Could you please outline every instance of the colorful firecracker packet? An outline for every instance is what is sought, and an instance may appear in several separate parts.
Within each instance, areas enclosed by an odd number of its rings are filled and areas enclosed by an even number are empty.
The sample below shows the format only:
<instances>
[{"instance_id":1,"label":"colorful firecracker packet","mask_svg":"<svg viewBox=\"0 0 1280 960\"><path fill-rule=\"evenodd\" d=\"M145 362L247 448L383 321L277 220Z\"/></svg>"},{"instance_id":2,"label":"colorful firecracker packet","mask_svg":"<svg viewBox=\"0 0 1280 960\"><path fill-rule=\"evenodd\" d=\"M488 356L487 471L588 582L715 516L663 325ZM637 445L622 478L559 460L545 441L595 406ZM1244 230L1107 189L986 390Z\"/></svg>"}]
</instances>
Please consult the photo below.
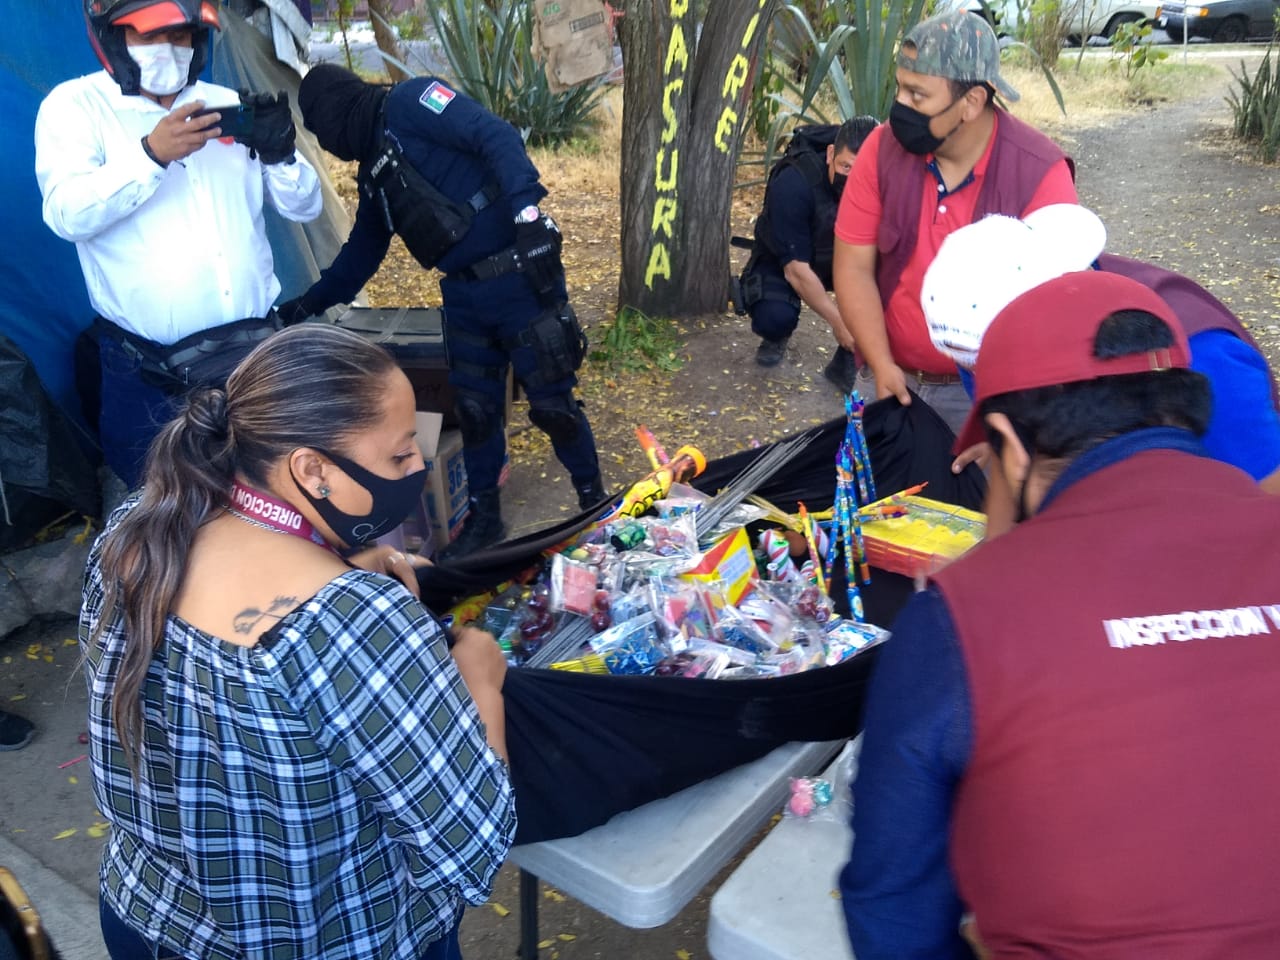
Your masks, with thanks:
<instances>
[{"instance_id":1,"label":"colorful firecracker packet","mask_svg":"<svg viewBox=\"0 0 1280 960\"><path fill-rule=\"evenodd\" d=\"M591 650L602 658L610 674L635 675L651 673L667 655L660 643L653 614L647 614L612 627L590 641Z\"/></svg>"},{"instance_id":2,"label":"colorful firecracker packet","mask_svg":"<svg viewBox=\"0 0 1280 960\"><path fill-rule=\"evenodd\" d=\"M705 494L678 484L648 512L609 513L549 556L537 583L507 583L459 610L476 609L472 619L496 634L511 663L587 672L711 679L729 679L783 676L836 664L882 641L888 633L871 625L838 618L827 589L832 566L842 557L849 575L851 608L857 617L862 607L856 583L865 570L860 505L875 495L861 427L861 401L855 396L846 401L847 427L836 465L837 495L831 510L812 515L801 502L795 517L766 501L709 500ZM707 504L721 507L707 516ZM764 518L782 529L766 528Z\"/></svg>"}]
</instances>

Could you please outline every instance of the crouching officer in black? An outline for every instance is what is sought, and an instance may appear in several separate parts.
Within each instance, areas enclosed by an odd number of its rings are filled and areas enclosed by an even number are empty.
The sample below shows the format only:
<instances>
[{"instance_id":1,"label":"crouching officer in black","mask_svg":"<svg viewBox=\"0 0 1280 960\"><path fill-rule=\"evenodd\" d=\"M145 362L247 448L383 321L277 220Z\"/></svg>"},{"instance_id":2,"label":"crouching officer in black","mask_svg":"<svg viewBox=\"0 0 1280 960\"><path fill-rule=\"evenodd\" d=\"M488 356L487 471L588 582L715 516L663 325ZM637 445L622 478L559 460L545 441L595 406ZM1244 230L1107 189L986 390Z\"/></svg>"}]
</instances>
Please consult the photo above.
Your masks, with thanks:
<instances>
[{"instance_id":1,"label":"crouching officer in black","mask_svg":"<svg viewBox=\"0 0 1280 960\"><path fill-rule=\"evenodd\" d=\"M573 391L587 342L568 302L557 225L536 206L547 193L516 129L439 79L413 78L388 88L374 85L335 65L318 65L303 78L298 99L304 122L323 148L341 159L360 161L357 179L360 197L352 233L334 261L306 293L279 308L286 318L316 314L339 302L349 302L379 267L396 232L423 267L440 269L450 383L454 386L472 507L460 535L439 557L447 562L503 539L498 482L505 451L505 394L508 363L529 400L529 420L549 435L557 457L568 470L583 509L605 498L592 429Z\"/></svg>"},{"instance_id":2,"label":"crouching officer in black","mask_svg":"<svg viewBox=\"0 0 1280 960\"><path fill-rule=\"evenodd\" d=\"M753 254L741 277L742 298L739 306L751 315L753 333L762 338L756 353L757 365L775 367L783 359L789 339L797 327L802 301L830 325L840 345L823 375L845 393L852 389L856 368L851 351L852 333L845 334L840 314L831 298L835 219L842 189L857 152L878 121L865 115L844 122L838 129L818 127L798 128L787 151L770 172L762 211L755 224ZM807 142L806 132L813 134L815 143Z\"/></svg>"}]
</instances>

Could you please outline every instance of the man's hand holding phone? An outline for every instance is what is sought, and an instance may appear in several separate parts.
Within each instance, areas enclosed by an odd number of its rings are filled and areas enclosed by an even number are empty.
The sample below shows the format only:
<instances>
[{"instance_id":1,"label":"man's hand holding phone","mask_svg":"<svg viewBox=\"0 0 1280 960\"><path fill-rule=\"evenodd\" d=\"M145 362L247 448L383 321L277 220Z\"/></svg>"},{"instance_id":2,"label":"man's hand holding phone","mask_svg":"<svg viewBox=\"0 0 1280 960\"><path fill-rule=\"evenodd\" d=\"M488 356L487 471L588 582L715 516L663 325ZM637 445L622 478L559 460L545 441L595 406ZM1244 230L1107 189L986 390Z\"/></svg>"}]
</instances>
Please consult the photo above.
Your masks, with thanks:
<instances>
[{"instance_id":1,"label":"man's hand holding phone","mask_svg":"<svg viewBox=\"0 0 1280 960\"><path fill-rule=\"evenodd\" d=\"M206 110L204 101L195 101L169 112L143 140L144 148L155 162L162 166L189 156L201 148L209 141L222 135L218 123L216 111Z\"/></svg>"}]
</instances>

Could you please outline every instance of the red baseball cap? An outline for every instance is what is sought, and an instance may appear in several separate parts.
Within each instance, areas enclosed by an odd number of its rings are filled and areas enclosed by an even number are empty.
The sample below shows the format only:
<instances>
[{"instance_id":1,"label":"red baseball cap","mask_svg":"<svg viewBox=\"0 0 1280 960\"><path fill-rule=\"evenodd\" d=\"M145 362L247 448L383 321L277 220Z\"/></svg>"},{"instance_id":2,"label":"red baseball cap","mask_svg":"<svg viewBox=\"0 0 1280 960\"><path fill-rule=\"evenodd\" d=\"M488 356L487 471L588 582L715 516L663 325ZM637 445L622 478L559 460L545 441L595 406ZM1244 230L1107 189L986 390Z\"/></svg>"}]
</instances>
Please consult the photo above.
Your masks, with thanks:
<instances>
[{"instance_id":1,"label":"red baseball cap","mask_svg":"<svg viewBox=\"0 0 1280 960\"><path fill-rule=\"evenodd\" d=\"M1063 275L1038 286L1014 299L995 317L982 339L975 368L976 392L974 404L953 448L957 453L986 440L985 427L979 409L985 399L1007 393L1123 374L1153 372L1190 366L1190 350L1185 331L1168 305L1151 289L1131 279L1102 271L1088 270ZM1113 314L1125 310L1140 310L1154 315L1169 325L1175 339L1171 347L1105 359L1094 356L1094 342L1101 322Z\"/></svg>"}]
</instances>

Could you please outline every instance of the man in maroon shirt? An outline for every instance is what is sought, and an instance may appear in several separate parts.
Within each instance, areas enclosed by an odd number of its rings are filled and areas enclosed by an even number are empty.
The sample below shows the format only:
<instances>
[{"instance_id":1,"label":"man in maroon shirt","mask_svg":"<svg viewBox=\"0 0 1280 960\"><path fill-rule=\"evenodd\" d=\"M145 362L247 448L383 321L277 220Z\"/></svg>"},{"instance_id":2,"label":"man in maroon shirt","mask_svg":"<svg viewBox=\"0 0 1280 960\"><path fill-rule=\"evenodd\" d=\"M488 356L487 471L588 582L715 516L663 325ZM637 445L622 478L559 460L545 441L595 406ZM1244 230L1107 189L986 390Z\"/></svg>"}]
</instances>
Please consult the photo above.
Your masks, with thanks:
<instances>
[{"instance_id":1,"label":"man in maroon shirt","mask_svg":"<svg viewBox=\"0 0 1280 960\"><path fill-rule=\"evenodd\" d=\"M1020 523L937 573L903 610L877 662L868 699L854 802L855 844L839 888L857 960L964 957L960 918L972 911L978 934L993 958L1053 957L1059 960L1271 960L1280 941L1280 918L1273 892L1280 881L1280 775L1271 732L1280 720L1280 574L1272 560L1280 533L1280 502L1233 466L1211 459L1199 441L1210 414L1209 382L1191 369L1187 336L1166 302L1135 279L1087 270L1050 280L1012 301L987 329L977 361L975 407L960 441L992 443L992 494L1005 498Z\"/></svg>"}]
</instances>

